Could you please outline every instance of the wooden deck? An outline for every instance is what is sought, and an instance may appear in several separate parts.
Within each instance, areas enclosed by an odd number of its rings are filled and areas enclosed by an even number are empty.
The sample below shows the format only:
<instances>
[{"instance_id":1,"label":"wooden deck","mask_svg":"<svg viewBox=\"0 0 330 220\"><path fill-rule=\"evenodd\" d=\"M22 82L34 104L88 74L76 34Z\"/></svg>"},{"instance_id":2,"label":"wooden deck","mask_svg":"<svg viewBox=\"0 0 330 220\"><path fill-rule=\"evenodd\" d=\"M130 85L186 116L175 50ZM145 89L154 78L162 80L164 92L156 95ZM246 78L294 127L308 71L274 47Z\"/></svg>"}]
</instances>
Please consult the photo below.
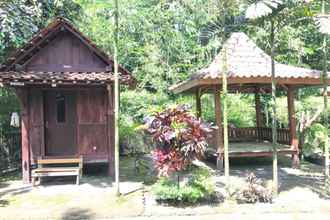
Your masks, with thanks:
<instances>
[{"instance_id":1,"label":"wooden deck","mask_svg":"<svg viewBox=\"0 0 330 220\"><path fill-rule=\"evenodd\" d=\"M229 157L265 157L272 156L272 143L268 142L269 141L259 142L253 142L249 141L247 142L237 142L229 143ZM294 151L289 145L282 144L278 144L278 153L281 154L291 154L295 153L295 149ZM210 155L216 156L216 150L213 148L209 148L208 151Z\"/></svg>"}]
</instances>

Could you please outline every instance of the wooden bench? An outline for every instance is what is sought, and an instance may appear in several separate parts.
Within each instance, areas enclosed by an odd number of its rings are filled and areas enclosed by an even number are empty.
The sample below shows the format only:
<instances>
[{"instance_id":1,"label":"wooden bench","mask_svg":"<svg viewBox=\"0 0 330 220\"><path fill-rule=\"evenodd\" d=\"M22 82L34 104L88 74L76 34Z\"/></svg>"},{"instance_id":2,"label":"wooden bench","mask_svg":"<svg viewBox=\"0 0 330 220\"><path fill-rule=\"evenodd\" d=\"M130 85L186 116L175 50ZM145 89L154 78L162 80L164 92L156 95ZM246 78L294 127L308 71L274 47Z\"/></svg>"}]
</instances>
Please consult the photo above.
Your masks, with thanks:
<instances>
[{"instance_id":1,"label":"wooden bench","mask_svg":"<svg viewBox=\"0 0 330 220\"><path fill-rule=\"evenodd\" d=\"M76 176L76 184L79 185L79 180L82 175L83 160L82 156L78 158L56 159L52 158L50 159L46 159L38 158L37 163L37 168L33 170L32 171L32 182L33 186L35 186L35 182L38 177L40 184L41 182L41 178L43 177L54 176ZM75 164L76 164L76 166L72 166L71 165ZM70 166L66 166L64 165L68 165L69 163L70 165Z\"/></svg>"}]
</instances>

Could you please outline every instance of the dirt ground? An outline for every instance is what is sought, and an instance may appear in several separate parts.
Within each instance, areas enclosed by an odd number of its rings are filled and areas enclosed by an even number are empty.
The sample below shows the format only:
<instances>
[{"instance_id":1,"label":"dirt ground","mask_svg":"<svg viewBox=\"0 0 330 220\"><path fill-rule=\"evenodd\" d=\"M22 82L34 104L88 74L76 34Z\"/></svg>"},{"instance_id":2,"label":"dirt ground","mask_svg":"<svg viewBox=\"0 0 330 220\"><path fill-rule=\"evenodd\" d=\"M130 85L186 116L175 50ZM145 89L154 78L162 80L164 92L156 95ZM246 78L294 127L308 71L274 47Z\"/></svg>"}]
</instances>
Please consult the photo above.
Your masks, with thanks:
<instances>
[{"instance_id":1,"label":"dirt ground","mask_svg":"<svg viewBox=\"0 0 330 220\"><path fill-rule=\"evenodd\" d=\"M144 209L142 183L133 174L132 161L128 159L121 162L122 172L121 178L123 182L121 184L121 191L124 195L118 198L115 195L115 190L112 183L112 179L106 176L106 170L102 167L96 167L86 172L90 173L82 177L80 185L75 185L75 179L70 177L62 178L53 178L45 179L42 185L34 187L22 184L19 175L9 176L0 180L0 219L31 219L35 220L42 219L57 219L61 220L82 219L102 219L123 217L138 216L143 214Z\"/></svg>"},{"instance_id":2,"label":"dirt ground","mask_svg":"<svg viewBox=\"0 0 330 220\"><path fill-rule=\"evenodd\" d=\"M284 214L283 219L305 219L300 216L306 216L312 219L314 214L325 216L330 216L330 198L325 195L323 186L324 178L322 173L323 167L309 163L303 162L300 169L291 169L289 158L280 158L279 171L280 194L272 204L238 204L230 199L218 204L202 204L191 207L178 207L166 206L157 204L149 190L149 185L143 186L141 181L147 176L136 175L133 168L134 161L130 158L122 158L121 163L121 191L124 195L119 198L115 197L114 188L110 178L106 177L103 171L99 175L91 174L84 176L79 186L74 185L73 179L50 179L41 186L33 187L29 185L23 185L19 176L9 176L0 178L0 219L99 219L140 217L137 219L152 219L156 217L162 219L171 218L175 219L179 216L195 216L195 219L207 219L207 216L219 217L228 215L225 219L239 219L239 216L249 219L258 219L257 216L278 216ZM231 160L231 187L233 191L243 183L247 173L254 172L257 176L270 183L272 176L271 160L259 159ZM218 191L223 191L224 185L224 178L222 174L215 172L214 177ZM95 168L97 174L99 169ZM210 167L215 168L211 163Z\"/></svg>"}]
</instances>

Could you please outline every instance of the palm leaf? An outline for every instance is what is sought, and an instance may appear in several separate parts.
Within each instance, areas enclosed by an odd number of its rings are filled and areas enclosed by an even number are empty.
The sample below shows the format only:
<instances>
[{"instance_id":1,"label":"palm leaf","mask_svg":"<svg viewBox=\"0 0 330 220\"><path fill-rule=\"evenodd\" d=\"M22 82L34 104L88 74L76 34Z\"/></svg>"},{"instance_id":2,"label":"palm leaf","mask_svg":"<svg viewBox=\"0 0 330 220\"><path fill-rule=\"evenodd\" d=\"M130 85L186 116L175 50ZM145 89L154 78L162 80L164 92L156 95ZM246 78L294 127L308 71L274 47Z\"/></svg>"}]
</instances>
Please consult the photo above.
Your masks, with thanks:
<instances>
[{"instance_id":1,"label":"palm leaf","mask_svg":"<svg viewBox=\"0 0 330 220\"><path fill-rule=\"evenodd\" d=\"M330 15L322 14L320 14L315 18L316 24L319 28L319 30L321 33L330 35Z\"/></svg>"},{"instance_id":2,"label":"palm leaf","mask_svg":"<svg viewBox=\"0 0 330 220\"><path fill-rule=\"evenodd\" d=\"M283 5L283 0L255 0L253 1L248 1L251 3L250 5L247 9L245 13L245 17L252 20L258 19L263 17L268 16L272 14L277 10Z\"/></svg>"}]
</instances>

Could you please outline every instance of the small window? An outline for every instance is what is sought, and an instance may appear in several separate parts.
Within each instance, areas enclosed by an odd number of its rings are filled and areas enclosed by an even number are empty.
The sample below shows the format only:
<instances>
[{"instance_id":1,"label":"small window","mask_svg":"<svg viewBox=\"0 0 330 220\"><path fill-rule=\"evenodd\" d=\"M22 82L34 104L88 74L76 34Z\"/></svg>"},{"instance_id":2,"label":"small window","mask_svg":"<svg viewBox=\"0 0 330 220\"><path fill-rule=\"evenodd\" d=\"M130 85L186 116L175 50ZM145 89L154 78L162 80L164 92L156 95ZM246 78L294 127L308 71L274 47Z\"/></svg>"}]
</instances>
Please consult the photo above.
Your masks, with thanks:
<instances>
[{"instance_id":1,"label":"small window","mask_svg":"<svg viewBox=\"0 0 330 220\"><path fill-rule=\"evenodd\" d=\"M60 123L65 123L66 119L66 114L64 113L66 113L65 109L66 110L65 104L66 104L65 100L65 96L59 93L56 96L56 102L57 118L57 122Z\"/></svg>"}]
</instances>

